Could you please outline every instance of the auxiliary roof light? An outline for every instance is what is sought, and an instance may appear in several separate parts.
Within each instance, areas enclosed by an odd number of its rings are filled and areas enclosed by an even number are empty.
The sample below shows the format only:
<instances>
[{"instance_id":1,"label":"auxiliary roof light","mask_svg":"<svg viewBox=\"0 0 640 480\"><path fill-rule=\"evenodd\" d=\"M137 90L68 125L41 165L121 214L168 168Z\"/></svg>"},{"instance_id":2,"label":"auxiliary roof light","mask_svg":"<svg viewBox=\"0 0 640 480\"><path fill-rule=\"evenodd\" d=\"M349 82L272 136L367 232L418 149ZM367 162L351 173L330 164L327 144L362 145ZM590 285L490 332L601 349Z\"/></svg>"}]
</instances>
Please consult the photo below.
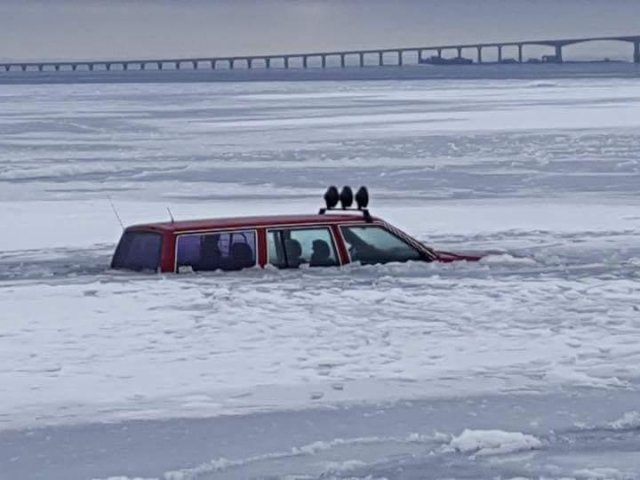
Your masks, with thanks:
<instances>
[{"instance_id":1,"label":"auxiliary roof light","mask_svg":"<svg viewBox=\"0 0 640 480\"><path fill-rule=\"evenodd\" d=\"M353 191L350 186L344 186L341 192L339 192L336 186L331 186L325 191L324 198L327 207L320 209L319 214L322 215L331 210L335 210L340 202L342 210L357 210L362 213L367 222L374 221L368 210L369 196L367 188L362 185L354 196ZM357 209L352 207L355 198Z\"/></svg>"},{"instance_id":2,"label":"auxiliary roof light","mask_svg":"<svg viewBox=\"0 0 640 480\"><path fill-rule=\"evenodd\" d=\"M369 201L369 196L367 188L364 186L360 187L355 196L355 200L357 205L358 210L362 210L367 208Z\"/></svg>"},{"instance_id":3,"label":"auxiliary roof light","mask_svg":"<svg viewBox=\"0 0 640 480\"><path fill-rule=\"evenodd\" d=\"M337 187L333 186L330 186L325 193L324 198L326 205L327 210L330 210L336 207L340 199L340 195L339 195Z\"/></svg>"},{"instance_id":4,"label":"auxiliary roof light","mask_svg":"<svg viewBox=\"0 0 640 480\"><path fill-rule=\"evenodd\" d=\"M340 201L343 211L351 207L353 203L354 197L352 189L348 186L344 186L340 194Z\"/></svg>"}]
</instances>

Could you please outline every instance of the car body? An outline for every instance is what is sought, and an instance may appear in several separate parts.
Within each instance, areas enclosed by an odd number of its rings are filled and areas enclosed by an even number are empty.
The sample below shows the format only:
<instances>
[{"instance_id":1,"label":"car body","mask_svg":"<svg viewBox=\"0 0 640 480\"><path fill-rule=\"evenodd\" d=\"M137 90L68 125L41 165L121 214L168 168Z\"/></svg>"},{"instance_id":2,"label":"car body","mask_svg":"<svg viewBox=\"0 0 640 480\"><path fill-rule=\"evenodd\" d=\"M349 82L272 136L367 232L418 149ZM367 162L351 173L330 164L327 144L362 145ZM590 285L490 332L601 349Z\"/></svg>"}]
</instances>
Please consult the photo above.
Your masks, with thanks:
<instances>
[{"instance_id":1,"label":"car body","mask_svg":"<svg viewBox=\"0 0 640 480\"><path fill-rule=\"evenodd\" d=\"M369 215L367 210L356 213L323 210L318 215L291 215L225 218L155 223L132 226L125 229L113 257L111 267L115 269L182 273L196 271L233 270L271 265L280 268L296 268L306 265L312 267L345 265L351 263L374 264L393 262L420 261L431 262L478 261L480 257L472 255L461 255L434 250L381 219Z\"/></svg>"}]
</instances>

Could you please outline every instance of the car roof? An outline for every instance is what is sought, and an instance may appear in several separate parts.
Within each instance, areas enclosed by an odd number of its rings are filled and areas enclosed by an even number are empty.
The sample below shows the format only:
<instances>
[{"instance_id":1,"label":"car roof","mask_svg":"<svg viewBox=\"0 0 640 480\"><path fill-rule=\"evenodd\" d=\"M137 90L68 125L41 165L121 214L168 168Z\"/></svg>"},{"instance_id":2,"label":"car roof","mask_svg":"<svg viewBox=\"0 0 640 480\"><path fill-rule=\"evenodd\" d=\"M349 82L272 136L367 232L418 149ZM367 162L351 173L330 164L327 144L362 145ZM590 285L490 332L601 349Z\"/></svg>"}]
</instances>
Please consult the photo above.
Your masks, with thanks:
<instances>
[{"instance_id":1,"label":"car roof","mask_svg":"<svg viewBox=\"0 0 640 480\"><path fill-rule=\"evenodd\" d=\"M147 230L178 233L193 231L258 227L291 226L318 224L367 223L368 223L363 214L332 213L328 214L298 215L277 215L217 218L141 224L128 227L127 230ZM379 218L371 217L369 221L379 221Z\"/></svg>"}]
</instances>

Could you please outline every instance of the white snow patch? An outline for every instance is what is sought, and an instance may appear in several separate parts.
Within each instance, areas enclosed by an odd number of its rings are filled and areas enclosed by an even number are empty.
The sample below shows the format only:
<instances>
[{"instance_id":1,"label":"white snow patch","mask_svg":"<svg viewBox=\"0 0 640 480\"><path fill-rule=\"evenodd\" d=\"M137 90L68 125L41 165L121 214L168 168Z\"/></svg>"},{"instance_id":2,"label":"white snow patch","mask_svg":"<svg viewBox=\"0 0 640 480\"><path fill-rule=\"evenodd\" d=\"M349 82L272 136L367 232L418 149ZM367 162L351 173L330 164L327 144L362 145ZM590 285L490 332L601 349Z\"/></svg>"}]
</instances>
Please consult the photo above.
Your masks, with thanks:
<instances>
[{"instance_id":1,"label":"white snow patch","mask_svg":"<svg viewBox=\"0 0 640 480\"><path fill-rule=\"evenodd\" d=\"M626 474L615 468L590 468L586 469L582 469L574 471L573 474L577 480L631 480L631 478L638 478L634 475L633 477Z\"/></svg>"},{"instance_id":2,"label":"white snow patch","mask_svg":"<svg viewBox=\"0 0 640 480\"><path fill-rule=\"evenodd\" d=\"M614 421L609 423L609 426L615 430L629 430L636 429L640 428L640 412L636 411L631 411L625 413L622 417Z\"/></svg>"},{"instance_id":3,"label":"white snow patch","mask_svg":"<svg viewBox=\"0 0 640 480\"><path fill-rule=\"evenodd\" d=\"M497 255L488 255L484 257L480 260L480 263L491 265L536 265L537 263L534 258L528 257L518 257L508 254L501 254Z\"/></svg>"},{"instance_id":4,"label":"white snow patch","mask_svg":"<svg viewBox=\"0 0 640 480\"><path fill-rule=\"evenodd\" d=\"M366 466L366 463L359 460L345 460L347 461L335 462L328 462L325 466L325 474L338 473L342 473L350 471L354 469L359 468Z\"/></svg>"},{"instance_id":5,"label":"white snow patch","mask_svg":"<svg viewBox=\"0 0 640 480\"><path fill-rule=\"evenodd\" d=\"M557 365L544 376L549 382L558 383L564 383L586 387L601 388L627 388L629 383L614 376L608 377L602 377L595 375L576 369L574 365L567 364L565 365ZM570 348L576 348L577 342L570 340L565 343Z\"/></svg>"},{"instance_id":6,"label":"white snow patch","mask_svg":"<svg viewBox=\"0 0 640 480\"><path fill-rule=\"evenodd\" d=\"M295 457L309 457L341 447L360 445L380 445L388 443L406 444L411 443L427 443L437 439L428 435L412 433L404 437L360 437L348 439L337 438L329 441L319 441L293 448L286 451L274 452L243 458L235 459L219 458L208 461L194 467L164 473L161 480L188 480L197 479L215 472L222 472L232 469L271 460L285 459ZM337 462L326 462L323 467L327 473L344 472L367 465L366 463L356 459ZM124 476L122 480L128 480Z\"/></svg>"},{"instance_id":7,"label":"white snow patch","mask_svg":"<svg viewBox=\"0 0 640 480\"><path fill-rule=\"evenodd\" d=\"M209 473L225 471L229 469L270 460L304 456L312 456L339 446L376 444L388 441L403 441L403 439L398 439L379 437L360 437L362 438L344 439L336 439L329 441L320 441L298 447L293 447L290 451L273 452L241 459L234 459L220 458L209 461L195 467L165 473L162 480L189 480L198 478ZM344 463L327 465L328 469L336 468L331 471L343 471L361 466L360 462L354 461L349 461Z\"/></svg>"},{"instance_id":8,"label":"white snow patch","mask_svg":"<svg viewBox=\"0 0 640 480\"><path fill-rule=\"evenodd\" d=\"M538 449L542 447L543 443L537 438L531 435L518 432L509 432L498 430L473 430L465 429L462 434L452 439L448 446L453 450L463 453L470 453L481 456L503 454Z\"/></svg>"}]
</instances>

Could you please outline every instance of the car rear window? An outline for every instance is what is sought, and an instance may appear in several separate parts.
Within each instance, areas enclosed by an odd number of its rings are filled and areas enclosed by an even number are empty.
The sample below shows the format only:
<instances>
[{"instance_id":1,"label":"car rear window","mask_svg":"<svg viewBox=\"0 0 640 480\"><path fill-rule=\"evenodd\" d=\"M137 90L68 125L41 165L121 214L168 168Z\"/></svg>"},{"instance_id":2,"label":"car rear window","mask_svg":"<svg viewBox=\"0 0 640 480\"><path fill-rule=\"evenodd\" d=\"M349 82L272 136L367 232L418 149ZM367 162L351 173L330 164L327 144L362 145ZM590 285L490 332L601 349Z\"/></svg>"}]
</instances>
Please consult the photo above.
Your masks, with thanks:
<instances>
[{"instance_id":1,"label":"car rear window","mask_svg":"<svg viewBox=\"0 0 640 480\"><path fill-rule=\"evenodd\" d=\"M126 231L123 235L118 245L112 261L111 267L115 269L124 269L138 271L142 271L146 270L157 271L160 265L162 237L159 233L139 231Z\"/></svg>"}]
</instances>

